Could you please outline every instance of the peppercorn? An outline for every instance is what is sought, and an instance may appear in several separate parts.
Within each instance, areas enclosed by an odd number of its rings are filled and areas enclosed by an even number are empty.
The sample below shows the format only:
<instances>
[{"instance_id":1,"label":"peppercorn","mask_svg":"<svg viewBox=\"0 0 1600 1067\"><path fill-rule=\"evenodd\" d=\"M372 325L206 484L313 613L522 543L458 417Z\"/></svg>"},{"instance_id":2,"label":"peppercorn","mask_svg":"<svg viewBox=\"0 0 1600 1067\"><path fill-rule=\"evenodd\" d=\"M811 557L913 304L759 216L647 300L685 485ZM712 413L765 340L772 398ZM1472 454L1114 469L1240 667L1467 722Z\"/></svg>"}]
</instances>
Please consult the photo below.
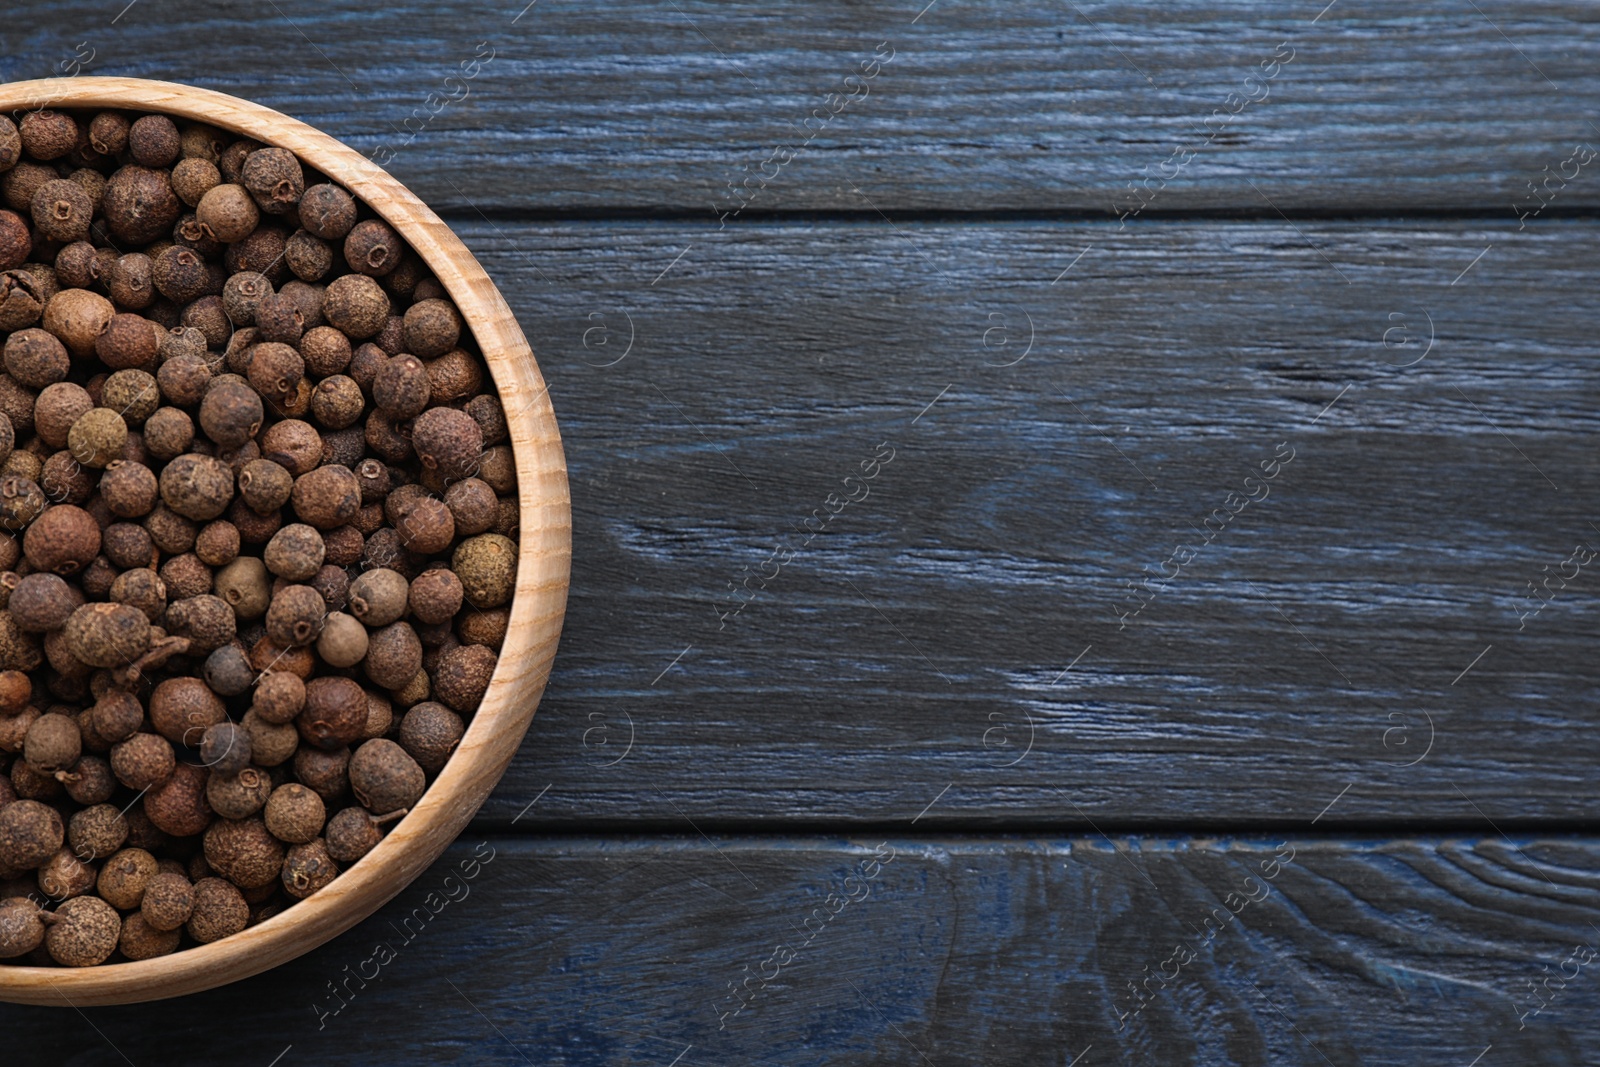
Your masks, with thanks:
<instances>
[{"instance_id":1,"label":"peppercorn","mask_svg":"<svg viewBox=\"0 0 1600 1067\"><path fill-rule=\"evenodd\" d=\"M206 787L207 800L212 810L224 819L245 819L261 811L272 791L272 782L268 773L255 766L246 766L236 773L224 774L214 768Z\"/></svg>"},{"instance_id":2,"label":"peppercorn","mask_svg":"<svg viewBox=\"0 0 1600 1067\"><path fill-rule=\"evenodd\" d=\"M376 219L372 219L355 224L346 237L343 248L345 260L352 271L375 277L388 274L398 266L405 244L388 224Z\"/></svg>"},{"instance_id":3,"label":"peppercorn","mask_svg":"<svg viewBox=\"0 0 1600 1067\"><path fill-rule=\"evenodd\" d=\"M15 622L25 631L39 633L59 629L82 602L81 594L76 594L63 578L49 572L35 572L21 578L12 591L7 608Z\"/></svg>"},{"instance_id":4,"label":"peppercorn","mask_svg":"<svg viewBox=\"0 0 1600 1067\"><path fill-rule=\"evenodd\" d=\"M118 667L131 662L145 653L150 643L150 621L141 610L127 605L108 603L89 603L75 609L64 625L63 632L70 653L80 661L91 666L107 668Z\"/></svg>"},{"instance_id":5,"label":"peppercorn","mask_svg":"<svg viewBox=\"0 0 1600 1067\"><path fill-rule=\"evenodd\" d=\"M325 804L330 804L342 797L349 789L348 769L351 755L349 748L325 750L313 746L303 745L295 751L292 768L296 779L318 794Z\"/></svg>"},{"instance_id":6,"label":"peppercorn","mask_svg":"<svg viewBox=\"0 0 1600 1067\"><path fill-rule=\"evenodd\" d=\"M445 503L436 497L422 496L403 505L396 521L395 529L405 547L411 551L424 555L430 555L444 551L454 542L455 532L453 515Z\"/></svg>"},{"instance_id":7,"label":"peppercorn","mask_svg":"<svg viewBox=\"0 0 1600 1067\"><path fill-rule=\"evenodd\" d=\"M119 413L109 408L99 407L86 412L75 421L67 436L67 447L73 459L86 466L102 469L123 453L128 439L128 425Z\"/></svg>"},{"instance_id":8,"label":"peppercorn","mask_svg":"<svg viewBox=\"0 0 1600 1067\"><path fill-rule=\"evenodd\" d=\"M306 685L305 705L296 720L296 726L305 741L320 748L330 750L342 748L361 739L368 714L366 695L359 685L351 679L335 676L312 678Z\"/></svg>"},{"instance_id":9,"label":"peppercorn","mask_svg":"<svg viewBox=\"0 0 1600 1067\"><path fill-rule=\"evenodd\" d=\"M321 833L326 817L326 809L321 796L300 783L287 783L275 789L265 806L264 819L267 829L279 840L287 844L303 844L314 839Z\"/></svg>"},{"instance_id":10,"label":"peppercorn","mask_svg":"<svg viewBox=\"0 0 1600 1067\"><path fill-rule=\"evenodd\" d=\"M302 521L322 530L332 529L349 523L361 506L360 486L354 474L349 468L338 465L325 465L302 475L294 483L291 500L296 513Z\"/></svg>"},{"instance_id":11,"label":"peppercorn","mask_svg":"<svg viewBox=\"0 0 1600 1067\"><path fill-rule=\"evenodd\" d=\"M281 882L286 892L295 899L304 899L331 883L339 873L338 866L328 853L325 842L318 838L309 842L294 845L288 849L281 869Z\"/></svg>"},{"instance_id":12,"label":"peppercorn","mask_svg":"<svg viewBox=\"0 0 1600 1067\"><path fill-rule=\"evenodd\" d=\"M431 701L414 705L402 718L398 734L398 743L429 775L438 773L460 742L464 734L464 725L460 717L443 704Z\"/></svg>"},{"instance_id":13,"label":"peppercorn","mask_svg":"<svg viewBox=\"0 0 1600 1067\"><path fill-rule=\"evenodd\" d=\"M0 525L9 531L22 530L35 520L46 507L47 499L41 487L30 478L9 473L0 478ZM20 452L23 457L29 454Z\"/></svg>"},{"instance_id":14,"label":"peppercorn","mask_svg":"<svg viewBox=\"0 0 1600 1067\"><path fill-rule=\"evenodd\" d=\"M304 362L297 351L289 344L280 343L276 340L265 340L251 349L248 378L251 386L265 398L281 403L295 393L304 374ZM260 334L264 339L270 335L263 329ZM264 309L268 304L270 298L261 302Z\"/></svg>"},{"instance_id":15,"label":"peppercorn","mask_svg":"<svg viewBox=\"0 0 1600 1067\"><path fill-rule=\"evenodd\" d=\"M72 849L63 847L37 869L36 880L41 892L48 900L61 901L80 896L95 887L97 871L89 864L76 855Z\"/></svg>"},{"instance_id":16,"label":"peppercorn","mask_svg":"<svg viewBox=\"0 0 1600 1067\"><path fill-rule=\"evenodd\" d=\"M237 644L228 644L214 650L208 655L202 668L202 676L208 686L222 697L238 696L248 691L254 681L255 673L241 647Z\"/></svg>"},{"instance_id":17,"label":"peppercorn","mask_svg":"<svg viewBox=\"0 0 1600 1067\"><path fill-rule=\"evenodd\" d=\"M158 734L134 733L125 740L113 746L111 753L111 767L118 781L129 788L142 791L156 787L170 779L176 767L176 759L172 744Z\"/></svg>"},{"instance_id":18,"label":"peppercorn","mask_svg":"<svg viewBox=\"0 0 1600 1067\"><path fill-rule=\"evenodd\" d=\"M364 274L350 274L339 277L330 283L324 295L324 313L330 326L337 328L352 340L364 340L375 335L383 328L391 308L389 298L376 281Z\"/></svg>"},{"instance_id":19,"label":"peppercorn","mask_svg":"<svg viewBox=\"0 0 1600 1067\"><path fill-rule=\"evenodd\" d=\"M227 244L238 242L256 231L260 215L256 202L243 187L235 184L219 184L205 192L196 206L196 214L200 227L211 239Z\"/></svg>"},{"instance_id":20,"label":"peppercorn","mask_svg":"<svg viewBox=\"0 0 1600 1067\"><path fill-rule=\"evenodd\" d=\"M303 420L291 418L274 423L262 436L263 454L286 469L294 478L303 475L320 466L323 447L322 438L315 428Z\"/></svg>"},{"instance_id":21,"label":"peppercorn","mask_svg":"<svg viewBox=\"0 0 1600 1067\"><path fill-rule=\"evenodd\" d=\"M351 584L349 597L351 613L367 627L375 629L394 623L404 615L407 608L409 589L406 579L396 571L386 568L376 568L360 574Z\"/></svg>"},{"instance_id":22,"label":"peppercorn","mask_svg":"<svg viewBox=\"0 0 1600 1067\"><path fill-rule=\"evenodd\" d=\"M169 606L164 620L166 629L171 636L188 639L190 653L202 656L233 641L237 631L237 612L224 597L212 594L201 594L173 602Z\"/></svg>"},{"instance_id":23,"label":"peppercorn","mask_svg":"<svg viewBox=\"0 0 1600 1067\"><path fill-rule=\"evenodd\" d=\"M291 724L267 722L253 709L246 713L240 723L251 736L252 758L255 763L264 767L278 766L293 756L299 745L299 734Z\"/></svg>"},{"instance_id":24,"label":"peppercorn","mask_svg":"<svg viewBox=\"0 0 1600 1067\"><path fill-rule=\"evenodd\" d=\"M200 833L209 825L213 815L205 796L205 788L209 772L191 764L180 762L166 781L145 794L143 808L150 819L159 829L176 837L185 837Z\"/></svg>"},{"instance_id":25,"label":"peppercorn","mask_svg":"<svg viewBox=\"0 0 1600 1067\"><path fill-rule=\"evenodd\" d=\"M314 577L322 565L325 549L322 535L312 527L302 523L295 523L283 527L269 540L263 553L263 561L270 572L292 582L304 582Z\"/></svg>"},{"instance_id":26,"label":"peppercorn","mask_svg":"<svg viewBox=\"0 0 1600 1067\"><path fill-rule=\"evenodd\" d=\"M129 163L116 171L109 180L102 200L102 210L111 235L124 245L146 245L169 232L180 214L182 205L172 188L166 172Z\"/></svg>"},{"instance_id":27,"label":"peppercorn","mask_svg":"<svg viewBox=\"0 0 1600 1067\"><path fill-rule=\"evenodd\" d=\"M58 111L43 109L24 114L19 126L22 145L27 154L40 161L54 160L70 153L77 141L77 124L70 116Z\"/></svg>"},{"instance_id":28,"label":"peppercorn","mask_svg":"<svg viewBox=\"0 0 1600 1067\"><path fill-rule=\"evenodd\" d=\"M0 867L28 870L38 868L61 848L64 837L63 821L56 810L36 800L20 799L0 807Z\"/></svg>"},{"instance_id":29,"label":"peppercorn","mask_svg":"<svg viewBox=\"0 0 1600 1067\"><path fill-rule=\"evenodd\" d=\"M82 736L76 720L66 715L55 713L43 714L30 728L25 741L24 758L36 771L47 774L66 769L76 762L82 751Z\"/></svg>"},{"instance_id":30,"label":"peppercorn","mask_svg":"<svg viewBox=\"0 0 1600 1067\"><path fill-rule=\"evenodd\" d=\"M153 875L147 883L140 905L140 915L153 929L177 931L190 917L194 909L195 897L194 888L183 874L165 871Z\"/></svg>"},{"instance_id":31,"label":"peppercorn","mask_svg":"<svg viewBox=\"0 0 1600 1067\"><path fill-rule=\"evenodd\" d=\"M291 585L275 594L268 605L265 621L269 638L276 644L285 648L309 645L317 638L326 609L319 592L307 585Z\"/></svg>"},{"instance_id":32,"label":"peppercorn","mask_svg":"<svg viewBox=\"0 0 1600 1067\"><path fill-rule=\"evenodd\" d=\"M261 818L253 817L237 820L221 819L212 823L205 833L203 843L205 858L212 869L242 889L250 889L265 885L277 877L281 869L284 855L283 845L271 835Z\"/></svg>"},{"instance_id":33,"label":"peppercorn","mask_svg":"<svg viewBox=\"0 0 1600 1067\"><path fill-rule=\"evenodd\" d=\"M336 611L329 614L324 621L322 633L317 642L317 654L331 666L339 668L353 667L365 658L368 648L368 633L365 627L352 616Z\"/></svg>"},{"instance_id":34,"label":"peppercorn","mask_svg":"<svg viewBox=\"0 0 1600 1067\"><path fill-rule=\"evenodd\" d=\"M453 554L452 569L463 584L466 601L478 609L498 607L510 600L515 587L517 545L508 538L497 534L482 534L463 541Z\"/></svg>"},{"instance_id":35,"label":"peppercorn","mask_svg":"<svg viewBox=\"0 0 1600 1067\"><path fill-rule=\"evenodd\" d=\"M357 219L357 207L352 197L341 188L331 184L316 184L305 189L299 204L299 216L305 229L314 236L327 240L341 240L349 233Z\"/></svg>"},{"instance_id":36,"label":"peppercorn","mask_svg":"<svg viewBox=\"0 0 1600 1067\"><path fill-rule=\"evenodd\" d=\"M246 237L228 246L224 254L224 267L229 272L252 271L264 275L272 285L278 285L288 273L283 261L288 235L282 228L268 224L262 224Z\"/></svg>"},{"instance_id":37,"label":"peppercorn","mask_svg":"<svg viewBox=\"0 0 1600 1067\"><path fill-rule=\"evenodd\" d=\"M0 901L0 959L9 959L25 955L40 947L44 940L47 928L46 921L54 922L54 916L42 910L34 901L23 896L12 896Z\"/></svg>"},{"instance_id":38,"label":"peppercorn","mask_svg":"<svg viewBox=\"0 0 1600 1067\"><path fill-rule=\"evenodd\" d=\"M200 423L206 434L218 445L235 448L242 445L259 431L264 413L261 398L246 382L218 377L210 385L200 406Z\"/></svg>"},{"instance_id":39,"label":"peppercorn","mask_svg":"<svg viewBox=\"0 0 1600 1067\"><path fill-rule=\"evenodd\" d=\"M174 512L191 520L204 521L213 519L225 512L233 497L234 479L232 470L224 463L214 457L192 453L173 458L162 470L159 481L162 500Z\"/></svg>"},{"instance_id":40,"label":"peppercorn","mask_svg":"<svg viewBox=\"0 0 1600 1067\"><path fill-rule=\"evenodd\" d=\"M193 908L185 927L190 937L202 944L210 943L242 931L249 921L249 907L239 889L223 878L208 877L198 880L193 887Z\"/></svg>"},{"instance_id":41,"label":"peppercorn","mask_svg":"<svg viewBox=\"0 0 1600 1067\"><path fill-rule=\"evenodd\" d=\"M199 746L201 763L213 770L213 776L224 776L237 775L250 764L250 741L247 733L235 723L224 721L210 726L205 730Z\"/></svg>"},{"instance_id":42,"label":"peppercorn","mask_svg":"<svg viewBox=\"0 0 1600 1067\"><path fill-rule=\"evenodd\" d=\"M60 965L75 967L92 966L104 962L116 950L122 923L115 909L104 900L94 896L79 896L63 903L54 911L55 919L46 930L45 945L51 957Z\"/></svg>"},{"instance_id":43,"label":"peppercorn","mask_svg":"<svg viewBox=\"0 0 1600 1067\"><path fill-rule=\"evenodd\" d=\"M161 619L166 612L168 583L161 576L147 568L133 568L119 574L112 582L109 594L112 601L139 609L153 623Z\"/></svg>"},{"instance_id":44,"label":"peppercorn","mask_svg":"<svg viewBox=\"0 0 1600 1067\"><path fill-rule=\"evenodd\" d=\"M281 148L264 148L251 153L245 160L240 181L263 211L273 214L283 214L298 204L305 189L304 173L299 160L292 152Z\"/></svg>"},{"instance_id":45,"label":"peppercorn","mask_svg":"<svg viewBox=\"0 0 1600 1067\"><path fill-rule=\"evenodd\" d=\"M390 419L412 419L424 412L430 400L430 388L425 367L415 356L403 354L394 357L380 367L373 381L372 392L374 403Z\"/></svg>"}]
</instances>

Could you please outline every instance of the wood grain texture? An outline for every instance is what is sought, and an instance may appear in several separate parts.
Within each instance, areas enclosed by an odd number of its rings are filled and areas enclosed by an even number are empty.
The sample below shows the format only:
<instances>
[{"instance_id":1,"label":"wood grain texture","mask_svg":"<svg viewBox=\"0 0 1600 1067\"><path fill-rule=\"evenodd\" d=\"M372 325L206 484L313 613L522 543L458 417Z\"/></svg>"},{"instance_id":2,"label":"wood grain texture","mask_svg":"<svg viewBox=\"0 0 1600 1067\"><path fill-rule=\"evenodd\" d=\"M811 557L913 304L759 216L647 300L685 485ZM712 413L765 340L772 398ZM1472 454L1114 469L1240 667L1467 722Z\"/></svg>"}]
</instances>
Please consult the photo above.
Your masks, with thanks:
<instances>
[{"instance_id":1,"label":"wood grain texture","mask_svg":"<svg viewBox=\"0 0 1600 1067\"><path fill-rule=\"evenodd\" d=\"M1509 218L1530 182L1558 173L1573 144L1600 139L1589 118L1600 84L1600 32L1592 7L1571 2L1413 3L1401 10L1370 0L1287 4L1004 2L883 5L739 2L471 4L286 0L258 9L179 0L139 4L122 14L86 0L8 7L0 78L15 80L75 71L183 80L256 100L305 120L368 153L393 153L392 172L435 208L457 211L680 211L713 216L732 207L726 186L765 173L748 211L1050 211L1108 213L1131 201L1127 185L1153 175L1151 211L1308 212L1488 210ZM1592 167L1551 185L1552 211L1593 209L1600 201ZM845 83L883 41L895 56L867 83ZM855 92L857 99L835 115L827 94ZM784 164L772 155L784 144L799 150ZM1272 68L1282 43L1294 58Z\"/></svg>"},{"instance_id":2,"label":"wood grain texture","mask_svg":"<svg viewBox=\"0 0 1600 1067\"><path fill-rule=\"evenodd\" d=\"M322 133L261 106L193 88L127 79L81 78L0 86L0 112L45 101L59 108L138 107L207 121L287 149L357 195L396 228L447 289L476 340L502 399L516 461L522 518L510 629L490 685L457 750L420 801L381 843L327 888L257 927L221 941L157 959L67 971L9 965L0 967L0 1000L54 1003L63 992L77 1004L120 1003L191 993L268 969L346 930L406 885L453 841L503 774L539 704L561 630L570 560L570 519L565 463L547 389L523 333L493 283L446 224L386 173Z\"/></svg>"},{"instance_id":3,"label":"wood grain texture","mask_svg":"<svg viewBox=\"0 0 1600 1067\"><path fill-rule=\"evenodd\" d=\"M484 816L503 827L539 800L522 825L673 829L866 823L937 828L1316 825L1591 825L1600 808L1592 783L1600 751L1588 714L1595 690L1596 568L1570 559L1575 544L1599 545L1596 346L1588 306L1596 230L1590 223L1277 223L920 225L761 225L708 240L691 224L462 225L541 352L568 443L577 549L566 640L540 717ZM1296 457L1207 545L1206 522L1284 442ZM1123 629L1127 584L1165 570L1179 545L1195 558ZM758 590L777 552L793 553L761 595L723 625L730 581ZM897 453L872 481L846 483L886 440ZM807 543L805 519L865 490ZM1534 615L1529 583L1546 580L1554 598Z\"/></svg>"},{"instance_id":4,"label":"wood grain texture","mask_svg":"<svg viewBox=\"0 0 1600 1067\"><path fill-rule=\"evenodd\" d=\"M1427 1063L1478 1066L1591 1063L1600 1020L1594 1011L1600 847L1592 837L1506 841L1492 837L1399 841L1143 840L727 840L463 839L398 898L346 936L268 974L177 1002L75 1012L0 1005L9 1064L116 1063L212 1064L428 1062L564 1065L906 1065L978 1063L1385 1065ZM1129 990L1149 982L1144 1007Z\"/></svg>"}]
</instances>

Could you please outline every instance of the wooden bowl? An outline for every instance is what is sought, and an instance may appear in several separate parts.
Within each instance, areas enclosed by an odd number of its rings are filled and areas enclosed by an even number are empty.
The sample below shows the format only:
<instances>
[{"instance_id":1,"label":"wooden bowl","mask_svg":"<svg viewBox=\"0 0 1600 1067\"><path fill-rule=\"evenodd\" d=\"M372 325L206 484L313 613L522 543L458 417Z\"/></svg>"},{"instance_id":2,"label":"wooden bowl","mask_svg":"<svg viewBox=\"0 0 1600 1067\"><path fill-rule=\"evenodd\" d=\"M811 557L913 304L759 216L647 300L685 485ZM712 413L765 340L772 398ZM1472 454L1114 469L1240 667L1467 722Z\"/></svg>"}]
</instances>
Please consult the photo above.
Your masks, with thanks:
<instances>
[{"instance_id":1,"label":"wooden bowl","mask_svg":"<svg viewBox=\"0 0 1600 1067\"><path fill-rule=\"evenodd\" d=\"M166 113L213 125L293 152L305 162L349 190L403 235L454 299L491 372L507 415L518 474L521 523L519 566L509 629L492 681L458 748L421 800L373 850L323 890L237 935L154 959L84 968L44 968L0 963L0 1001L78 1007L147 1001L201 991L253 975L314 949L367 917L425 870L464 828L505 771L534 715L553 660L563 619L569 575L571 517L565 461L548 392L532 353L501 294L467 248L437 216L406 188L360 154L312 127L268 108L213 91L165 82L117 77L79 77L0 85L0 114L42 108L109 108Z\"/></svg>"}]
</instances>

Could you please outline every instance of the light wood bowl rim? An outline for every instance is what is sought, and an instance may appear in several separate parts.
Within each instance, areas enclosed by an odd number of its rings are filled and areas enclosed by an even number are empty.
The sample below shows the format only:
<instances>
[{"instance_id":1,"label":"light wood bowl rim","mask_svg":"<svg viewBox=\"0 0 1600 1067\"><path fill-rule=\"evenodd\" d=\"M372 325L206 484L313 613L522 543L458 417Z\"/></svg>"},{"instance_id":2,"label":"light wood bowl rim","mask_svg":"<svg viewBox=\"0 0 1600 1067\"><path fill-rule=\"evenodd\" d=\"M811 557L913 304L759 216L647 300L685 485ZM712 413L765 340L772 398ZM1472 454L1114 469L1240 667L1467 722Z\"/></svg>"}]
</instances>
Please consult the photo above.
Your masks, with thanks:
<instances>
[{"instance_id":1,"label":"light wood bowl rim","mask_svg":"<svg viewBox=\"0 0 1600 1067\"><path fill-rule=\"evenodd\" d=\"M310 951L357 924L406 887L457 837L503 774L533 717L554 656L564 614L570 564L570 508L564 456L544 379L510 309L478 262L442 220L399 182L354 150L306 124L264 106L214 91L152 79L83 77L0 84L0 114L45 107L121 109L164 113L201 122L287 149L356 195L403 235L455 300L491 371L507 415L518 473L521 522L518 574L510 627L488 692L459 747L417 806L366 857L343 871L329 887L232 937L149 960L77 969L24 966L0 961L0 1001L75 1007L140 1002L198 992L254 975Z\"/></svg>"}]
</instances>

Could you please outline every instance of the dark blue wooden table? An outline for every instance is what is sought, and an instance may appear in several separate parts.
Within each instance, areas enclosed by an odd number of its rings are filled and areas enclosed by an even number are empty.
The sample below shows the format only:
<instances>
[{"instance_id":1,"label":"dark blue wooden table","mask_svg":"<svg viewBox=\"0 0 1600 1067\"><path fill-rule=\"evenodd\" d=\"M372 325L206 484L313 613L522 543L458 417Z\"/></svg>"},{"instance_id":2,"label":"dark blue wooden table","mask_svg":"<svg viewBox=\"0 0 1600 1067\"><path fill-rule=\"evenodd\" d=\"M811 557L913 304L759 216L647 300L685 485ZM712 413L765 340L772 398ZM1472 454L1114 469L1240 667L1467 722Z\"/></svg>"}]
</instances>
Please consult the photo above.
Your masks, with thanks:
<instances>
[{"instance_id":1,"label":"dark blue wooden table","mask_svg":"<svg viewBox=\"0 0 1600 1067\"><path fill-rule=\"evenodd\" d=\"M344 937L267 975L185 1000L107 1010L0 1008L4 1064L930 1064L1579 1064L1600 1062L1600 734L1596 731L1600 356L1593 325L1600 229L1600 30L1593 7L1562 2L1012 3L415 3L22 0L0 13L5 80L87 72L189 81L279 107L372 155L452 222L511 300L549 378L572 475L575 561L568 621L547 696L516 762L467 835L400 897Z\"/></svg>"}]
</instances>

